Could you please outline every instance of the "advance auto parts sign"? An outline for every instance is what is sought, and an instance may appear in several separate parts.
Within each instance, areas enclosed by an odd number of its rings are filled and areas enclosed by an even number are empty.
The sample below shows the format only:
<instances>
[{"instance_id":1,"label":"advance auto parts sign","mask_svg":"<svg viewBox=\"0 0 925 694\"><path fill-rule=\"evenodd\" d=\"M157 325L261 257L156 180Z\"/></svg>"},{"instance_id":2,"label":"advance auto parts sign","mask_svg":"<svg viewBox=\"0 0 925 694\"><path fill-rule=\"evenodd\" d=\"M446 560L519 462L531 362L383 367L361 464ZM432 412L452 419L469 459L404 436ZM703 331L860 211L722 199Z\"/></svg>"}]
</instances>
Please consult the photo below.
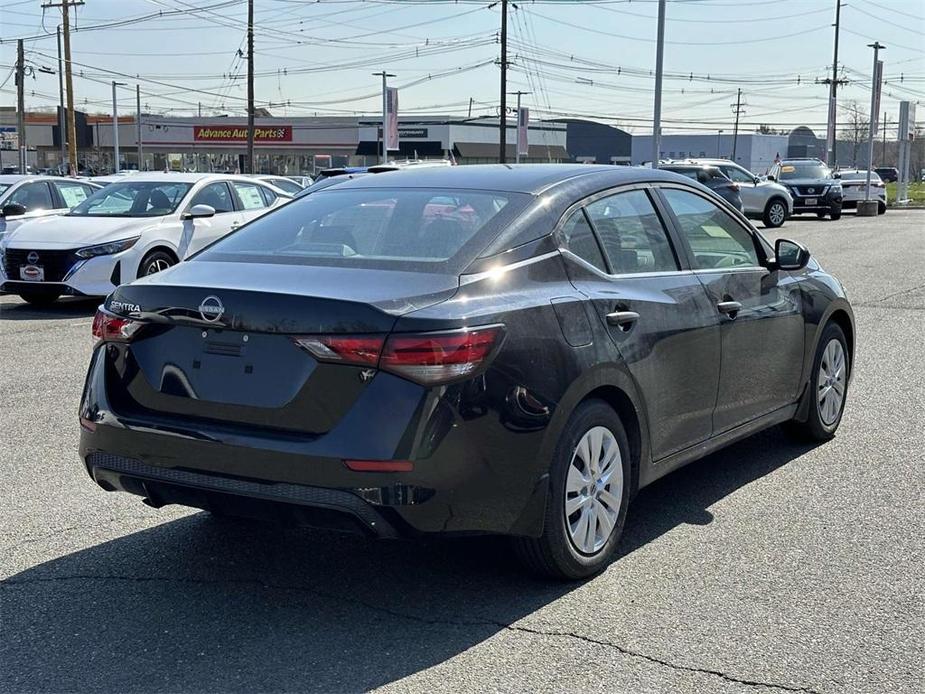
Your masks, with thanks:
<instances>
[{"instance_id":1,"label":"advance auto parts sign","mask_svg":"<svg viewBox=\"0 0 925 694\"><path fill-rule=\"evenodd\" d=\"M221 125L219 126L194 126L194 141L199 142L247 142L247 126L227 126ZM257 126L254 130L254 140L258 143L292 142L292 125L283 126L263 127Z\"/></svg>"}]
</instances>

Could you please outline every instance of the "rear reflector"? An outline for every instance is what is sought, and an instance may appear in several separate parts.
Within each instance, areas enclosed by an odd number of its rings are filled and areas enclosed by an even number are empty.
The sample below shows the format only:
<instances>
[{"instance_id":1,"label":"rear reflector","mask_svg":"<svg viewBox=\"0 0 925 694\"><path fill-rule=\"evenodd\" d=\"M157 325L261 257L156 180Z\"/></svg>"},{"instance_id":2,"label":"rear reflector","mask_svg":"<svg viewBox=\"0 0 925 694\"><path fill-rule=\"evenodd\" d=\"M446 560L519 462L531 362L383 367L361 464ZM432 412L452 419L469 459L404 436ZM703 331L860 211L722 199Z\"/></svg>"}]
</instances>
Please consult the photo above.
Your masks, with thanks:
<instances>
[{"instance_id":1,"label":"rear reflector","mask_svg":"<svg viewBox=\"0 0 925 694\"><path fill-rule=\"evenodd\" d=\"M294 337L293 341L320 361L378 368L426 385L439 384L470 375L486 362L500 342L503 332L502 326L488 326L452 331L416 334L394 334L390 336L359 336L317 335Z\"/></svg>"},{"instance_id":2,"label":"rear reflector","mask_svg":"<svg viewBox=\"0 0 925 694\"><path fill-rule=\"evenodd\" d=\"M344 460L346 467L352 471L375 472L409 472L413 470L413 464L411 461L397 460Z\"/></svg>"},{"instance_id":3,"label":"rear reflector","mask_svg":"<svg viewBox=\"0 0 925 694\"><path fill-rule=\"evenodd\" d=\"M144 323L115 315L98 308L93 320L92 331L93 338L97 341L122 342L128 342Z\"/></svg>"}]
</instances>

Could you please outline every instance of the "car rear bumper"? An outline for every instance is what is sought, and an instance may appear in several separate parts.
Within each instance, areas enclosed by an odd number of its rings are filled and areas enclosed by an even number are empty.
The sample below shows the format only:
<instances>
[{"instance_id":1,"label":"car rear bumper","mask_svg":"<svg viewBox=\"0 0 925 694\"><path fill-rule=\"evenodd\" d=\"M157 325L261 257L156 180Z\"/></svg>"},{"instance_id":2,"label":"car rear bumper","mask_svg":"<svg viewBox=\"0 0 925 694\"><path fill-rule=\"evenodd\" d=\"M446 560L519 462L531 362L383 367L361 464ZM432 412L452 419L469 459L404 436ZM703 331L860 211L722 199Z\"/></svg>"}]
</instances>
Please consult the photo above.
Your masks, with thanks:
<instances>
[{"instance_id":1,"label":"car rear bumper","mask_svg":"<svg viewBox=\"0 0 925 694\"><path fill-rule=\"evenodd\" d=\"M511 420L506 397L511 388L503 374L490 371L474 380L430 390L382 372L372 380L383 379L375 393L387 418L367 418L359 431L355 420L343 420L327 433L314 435L270 430L264 427L210 422L126 408L121 391L107 394L105 347L94 353L81 404L80 455L91 477L104 489L142 495L154 507L174 502L200 508L219 508L237 516L240 509L262 508L261 516L284 517L308 525L332 525L318 522L316 516L337 513L347 517L343 529L356 529L386 537L433 533L538 535L542 530L547 487L545 474L548 464L541 454L548 419L531 422L529 428ZM406 472L361 471L349 469L344 460L382 460L410 460L414 468ZM396 389L417 389L418 397L407 407L397 402Z\"/></svg>"}]
</instances>

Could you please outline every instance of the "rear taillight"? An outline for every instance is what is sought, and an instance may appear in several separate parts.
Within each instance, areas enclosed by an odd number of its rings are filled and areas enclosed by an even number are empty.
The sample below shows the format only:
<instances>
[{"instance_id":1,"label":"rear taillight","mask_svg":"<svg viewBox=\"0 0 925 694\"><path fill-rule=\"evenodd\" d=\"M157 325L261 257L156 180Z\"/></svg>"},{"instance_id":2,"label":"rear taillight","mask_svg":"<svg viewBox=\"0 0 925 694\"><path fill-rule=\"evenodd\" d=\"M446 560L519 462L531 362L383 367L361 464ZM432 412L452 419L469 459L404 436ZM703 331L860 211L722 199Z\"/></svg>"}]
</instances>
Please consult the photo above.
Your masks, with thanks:
<instances>
[{"instance_id":1,"label":"rear taillight","mask_svg":"<svg viewBox=\"0 0 925 694\"><path fill-rule=\"evenodd\" d=\"M375 367L378 363L385 339L385 336L334 336L306 336L294 338L295 343L310 353L319 361L334 362L354 365Z\"/></svg>"},{"instance_id":2,"label":"rear taillight","mask_svg":"<svg viewBox=\"0 0 925 694\"><path fill-rule=\"evenodd\" d=\"M110 313L102 309L98 309L93 319L92 330L93 338L98 342L104 341L109 342L129 342L143 324L139 321L126 318Z\"/></svg>"},{"instance_id":3,"label":"rear taillight","mask_svg":"<svg viewBox=\"0 0 925 694\"><path fill-rule=\"evenodd\" d=\"M412 335L397 334L390 336L386 342L380 361L380 368L424 384L435 384L466 376L477 370L490 356L499 342L503 332L500 325L461 331Z\"/></svg>"},{"instance_id":4,"label":"rear taillight","mask_svg":"<svg viewBox=\"0 0 925 694\"><path fill-rule=\"evenodd\" d=\"M378 368L426 385L439 384L470 375L487 361L500 342L503 332L502 326L489 326L454 331L414 334L394 334L390 336L302 336L293 338L294 342L320 361Z\"/></svg>"}]
</instances>

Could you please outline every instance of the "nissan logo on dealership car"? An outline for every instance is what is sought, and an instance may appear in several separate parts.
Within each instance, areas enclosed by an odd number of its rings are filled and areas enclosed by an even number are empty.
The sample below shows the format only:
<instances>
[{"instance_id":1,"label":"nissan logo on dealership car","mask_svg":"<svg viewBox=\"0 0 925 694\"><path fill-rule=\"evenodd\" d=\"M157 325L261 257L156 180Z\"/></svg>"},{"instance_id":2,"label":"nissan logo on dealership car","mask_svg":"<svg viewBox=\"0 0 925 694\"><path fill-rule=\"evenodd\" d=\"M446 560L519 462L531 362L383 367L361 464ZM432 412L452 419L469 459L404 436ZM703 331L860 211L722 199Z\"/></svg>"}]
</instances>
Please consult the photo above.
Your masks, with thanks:
<instances>
[{"instance_id":1,"label":"nissan logo on dealership car","mask_svg":"<svg viewBox=\"0 0 925 694\"><path fill-rule=\"evenodd\" d=\"M224 312L224 306L218 297L211 295L202 300L198 308L201 316L205 320L211 322L216 322L221 318Z\"/></svg>"},{"instance_id":2,"label":"nissan logo on dealership car","mask_svg":"<svg viewBox=\"0 0 925 694\"><path fill-rule=\"evenodd\" d=\"M27 256L27 262L33 265L37 263L39 259L39 254L35 251L30 251Z\"/></svg>"}]
</instances>

